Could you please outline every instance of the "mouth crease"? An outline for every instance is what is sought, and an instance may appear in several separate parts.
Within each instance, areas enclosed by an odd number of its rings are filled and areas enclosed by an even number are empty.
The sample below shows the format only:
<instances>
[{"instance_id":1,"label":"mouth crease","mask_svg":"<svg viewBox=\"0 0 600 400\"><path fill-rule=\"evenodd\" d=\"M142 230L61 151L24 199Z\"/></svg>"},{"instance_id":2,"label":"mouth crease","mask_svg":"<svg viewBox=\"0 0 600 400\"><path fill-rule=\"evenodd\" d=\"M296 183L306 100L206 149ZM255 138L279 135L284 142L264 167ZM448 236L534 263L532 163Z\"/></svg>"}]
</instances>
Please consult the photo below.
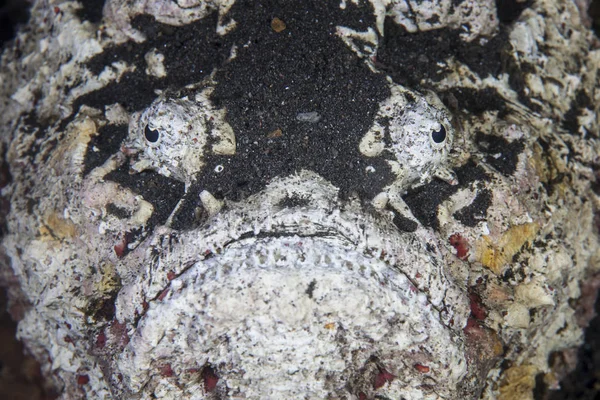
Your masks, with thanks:
<instances>
[{"instance_id":1,"label":"mouth crease","mask_svg":"<svg viewBox=\"0 0 600 400\"><path fill-rule=\"evenodd\" d=\"M314 225L324 229L324 231L310 234L302 234L291 232L260 232L256 234L252 231L245 232L238 237L224 243L219 252L208 252L202 259L192 260L188 261L180 272L161 290L152 298L148 301L154 302L169 289L171 285L171 281L181 276L199 262L202 262L210 259L226 250L231 245L250 239L281 238L295 237L302 238L325 238L342 237L350 243L356 246L354 242L337 230L325 227L319 224ZM385 263L390 268L402 274L419 293L425 294L428 304L441 315L442 311L446 306L442 301L441 307L436 306L431 302L429 294L419 288L416 282L396 265L384 259L378 258L373 252L368 251L364 254L369 256ZM147 309L140 313L134 321L133 326L137 329L139 321L147 314ZM440 319L441 323L446 326Z\"/></svg>"}]
</instances>

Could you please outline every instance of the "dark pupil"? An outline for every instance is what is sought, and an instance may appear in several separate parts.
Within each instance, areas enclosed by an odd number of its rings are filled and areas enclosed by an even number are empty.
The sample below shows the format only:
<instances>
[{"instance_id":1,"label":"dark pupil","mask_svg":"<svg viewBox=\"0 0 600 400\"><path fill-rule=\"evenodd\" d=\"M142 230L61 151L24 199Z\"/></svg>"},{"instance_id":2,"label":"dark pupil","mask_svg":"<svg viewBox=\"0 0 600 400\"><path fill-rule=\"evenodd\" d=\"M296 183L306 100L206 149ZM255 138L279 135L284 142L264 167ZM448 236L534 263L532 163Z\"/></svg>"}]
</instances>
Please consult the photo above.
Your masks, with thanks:
<instances>
[{"instance_id":1,"label":"dark pupil","mask_svg":"<svg viewBox=\"0 0 600 400\"><path fill-rule=\"evenodd\" d=\"M145 137L148 141L153 143L158 141L159 137L159 133L158 130L153 130L147 126L145 128Z\"/></svg>"},{"instance_id":2,"label":"dark pupil","mask_svg":"<svg viewBox=\"0 0 600 400\"><path fill-rule=\"evenodd\" d=\"M445 140L446 136L446 131L443 125L440 126L442 127L438 130L434 130L432 133L432 138L435 143L441 143Z\"/></svg>"}]
</instances>

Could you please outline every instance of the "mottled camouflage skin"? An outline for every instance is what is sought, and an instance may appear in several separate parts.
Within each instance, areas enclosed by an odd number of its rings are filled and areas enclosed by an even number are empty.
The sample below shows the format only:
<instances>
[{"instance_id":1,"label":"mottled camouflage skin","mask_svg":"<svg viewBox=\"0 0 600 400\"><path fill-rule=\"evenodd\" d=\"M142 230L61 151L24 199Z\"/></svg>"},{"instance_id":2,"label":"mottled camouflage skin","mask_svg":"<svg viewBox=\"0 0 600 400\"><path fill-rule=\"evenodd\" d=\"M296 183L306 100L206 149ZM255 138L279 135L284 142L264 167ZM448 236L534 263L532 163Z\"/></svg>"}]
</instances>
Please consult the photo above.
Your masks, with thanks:
<instances>
[{"instance_id":1,"label":"mottled camouflage skin","mask_svg":"<svg viewBox=\"0 0 600 400\"><path fill-rule=\"evenodd\" d=\"M600 50L573 1L309 1L298 3L267 1L108 1L103 6L103 19L94 13L99 3L40 2L33 5L30 21L2 54L0 80L2 173L2 224L3 280L7 284L21 339L42 365L43 372L65 399L94 398L137 399L155 398L530 399L538 376L550 387L558 385L560 367L548 363L550 355L579 345L588 314L577 304L598 275L597 195L599 78Z\"/></svg>"}]
</instances>

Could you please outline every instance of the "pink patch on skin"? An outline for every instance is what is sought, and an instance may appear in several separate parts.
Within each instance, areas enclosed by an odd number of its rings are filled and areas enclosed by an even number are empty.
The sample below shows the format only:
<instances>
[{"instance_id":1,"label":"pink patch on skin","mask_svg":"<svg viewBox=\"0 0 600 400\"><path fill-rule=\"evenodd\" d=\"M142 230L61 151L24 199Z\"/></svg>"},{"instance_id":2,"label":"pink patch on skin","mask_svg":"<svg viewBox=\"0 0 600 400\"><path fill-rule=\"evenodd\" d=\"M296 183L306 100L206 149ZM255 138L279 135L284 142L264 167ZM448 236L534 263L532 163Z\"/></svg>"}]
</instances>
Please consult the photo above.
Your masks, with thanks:
<instances>
[{"instance_id":1,"label":"pink patch on skin","mask_svg":"<svg viewBox=\"0 0 600 400\"><path fill-rule=\"evenodd\" d=\"M106 335L104 332L100 332L102 333L99 333L96 339L96 346L100 349L104 348L106 344L107 340Z\"/></svg>"},{"instance_id":2,"label":"pink patch on skin","mask_svg":"<svg viewBox=\"0 0 600 400\"><path fill-rule=\"evenodd\" d=\"M379 389L387 383L392 381L396 376L383 369L380 369L378 374L375 377L374 383L373 386L375 390Z\"/></svg>"},{"instance_id":3,"label":"pink patch on skin","mask_svg":"<svg viewBox=\"0 0 600 400\"><path fill-rule=\"evenodd\" d=\"M166 289L158 296L158 300L161 301L165 298L168 293L169 289L168 288Z\"/></svg>"},{"instance_id":4,"label":"pink patch on skin","mask_svg":"<svg viewBox=\"0 0 600 400\"><path fill-rule=\"evenodd\" d=\"M469 248L468 241L459 234L455 233L449 237L449 242L456 250L456 255L459 259L464 260L468 257Z\"/></svg>"},{"instance_id":5,"label":"pink patch on skin","mask_svg":"<svg viewBox=\"0 0 600 400\"><path fill-rule=\"evenodd\" d=\"M484 320L487 316L487 311L483 305L480 296L475 293L469 293L470 307L472 317L479 321Z\"/></svg>"},{"instance_id":6,"label":"pink patch on skin","mask_svg":"<svg viewBox=\"0 0 600 400\"><path fill-rule=\"evenodd\" d=\"M175 374L174 373L170 364L165 364L158 368L162 376L165 377L171 377Z\"/></svg>"},{"instance_id":7,"label":"pink patch on skin","mask_svg":"<svg viewBox=\"0 0 600 400\"><path fill-rule=\"evenodd\" d=\"M90 382L88 381L90 380L88 375L82 374L84 375L78 375L77 378L77 384L80 385L84 385Z\"/></svg>"},{"instance_id":8,"label":"pink patch on skin","mask_svg":"<svg viewBox=\"0 0 600 400\"><path fill-rule=\"evenodd\" d=\"M424 373L428 373L430 371L430 367L420 364L415 364L414 366L419 372Z\"/></svg>"},{"instance_id":9,"label":"pink patch on skin","mask_svg":"<svg viewBox=\"0 0 600 400\"><path fill-rule=\"evenodd\" d=\"M360 392L358 396L359 398L359 400L367 400L367 395L365 393L361 392Z\"/></svg>"},{"instance_id":10,"label":"pink patch on skin","mask_svg":"<svg viewBox=\"0 0 600 400\"><path fill-rule=\"evenodd\" d=\"M122 258L125 254L127 247L127 240L124 234L122 241L121 239L121 242L114 246L114 251L118 258Z\"/></svg>"},{"instance_id":11,"label":"pink patch on skin","mask_svg":"<svg viewBox=\"0 0 600 400\"><path fill-rule=\"evenodd\" d=\"M215 373L212 367L208 366L204 368L203 369L201 374L202 380L203 378L204 387L206 392L211 392L215 390L218 382L219 378Z\"/></svg>"},{"instance_id":12,"label":"pink patch on skin","mask_svg":"<svg viewBox=\"0 0 600 400\"><path fill-rule=\"evenodd\" d=\"M172 271L168 271L167 274L167 279L170 281L176 278L176 274Z\"/></svg>"}]
</instances>

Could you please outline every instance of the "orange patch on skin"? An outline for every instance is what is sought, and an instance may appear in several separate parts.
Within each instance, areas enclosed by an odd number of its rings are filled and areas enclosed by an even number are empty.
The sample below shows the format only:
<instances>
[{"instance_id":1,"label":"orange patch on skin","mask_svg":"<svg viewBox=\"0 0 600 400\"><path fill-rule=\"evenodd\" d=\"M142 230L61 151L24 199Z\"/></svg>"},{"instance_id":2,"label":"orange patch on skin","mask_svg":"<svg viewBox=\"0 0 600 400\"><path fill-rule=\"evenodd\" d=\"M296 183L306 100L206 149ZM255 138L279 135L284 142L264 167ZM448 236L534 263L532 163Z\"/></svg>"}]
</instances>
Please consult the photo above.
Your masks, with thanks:
<instances>
[{"instance_id":1,"label":"orange patch on skin","mask_svg":"<svg viewBox=\"0 0 600 400\"><path fill-rule=\"evenodd\" d=\"M57 240L74 238L78 232L76 225L69 220L65 219L56 212L50 212L45 215L43 221L43 225L39 228L39 232L42 237L51 237Z\"/></svg>"},{"instance_id":2,"label":"orange patch on skin","mask_svg":"<svg viewBox=\"0 0 600 400\"><path fill-rule=\"evenodd\" d=\"M533 391L536 385L535 378L537 373L539 372L537 368L531 365L522 365L509 368L504 372L502 382L501 380L499 391L499 400L514 400L533 399Z\"/></svg>"},{"instance_id":3,"label":"orange patch on skin","mask_svg":"<svg viewBox=\"0 0 600 400\"><path fill-rule=\"evenodd\" d=\"M271 23L271 27L275 32L279 33L286 29L286 24L280 19L276 17L272 19Z\"/></svg>"},{"instance_id":4,"label":"orange patch on skin","mask_svg":"<svg viewBox=\"0 0 600 400\"><path fill-rule=\"evenodd\" d=\"M508 229L499 239L495 241L489 236L482 236L477 245L477 258L485 267L489 269L497 275L501 274L504 268L512 258L525 244L531 242L536 236L540 227L536 222L514 226Z\"/></svg>"}]
</instances>

